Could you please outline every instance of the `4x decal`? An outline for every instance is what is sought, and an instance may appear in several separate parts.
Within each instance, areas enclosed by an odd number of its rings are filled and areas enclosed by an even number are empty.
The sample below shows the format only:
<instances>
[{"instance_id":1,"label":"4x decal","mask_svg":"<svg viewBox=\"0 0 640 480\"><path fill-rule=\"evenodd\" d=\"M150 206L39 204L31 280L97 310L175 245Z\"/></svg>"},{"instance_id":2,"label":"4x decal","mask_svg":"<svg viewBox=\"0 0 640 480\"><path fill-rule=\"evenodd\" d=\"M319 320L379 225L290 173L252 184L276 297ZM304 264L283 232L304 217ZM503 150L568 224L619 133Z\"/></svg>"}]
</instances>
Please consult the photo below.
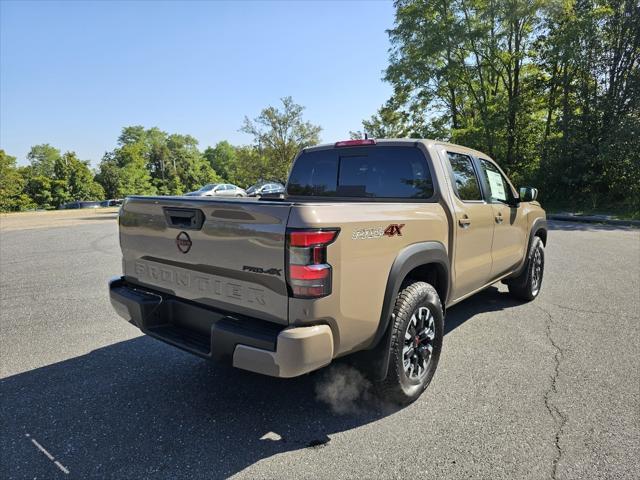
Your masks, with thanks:
<instances>
[{"instance_id":1,"label":"4x decal","mask_svg":"<svg viewBox=\"0 0 640 480\"><path fill-rule=\"evenodd\" d=\"M392 237L397 235L398 236L402 236L402 232L401 231L405 224L390 224L384 231L384 235L387 236Z\"/></svg>"},{"instance_id":2,"label":"4x decal","mask_svg":"<svg viewBox=\"0 0 640 480\"><path fill-rule=\"evenodd\" d=\"M406 224L391 224L385 228L381 227L375 227L358 229L353 231L352 236L352 240L359 240L376 239L381 238L384 236L392 237L395 236L402 236L402 229Z\"/></svg>"}]
</instances>

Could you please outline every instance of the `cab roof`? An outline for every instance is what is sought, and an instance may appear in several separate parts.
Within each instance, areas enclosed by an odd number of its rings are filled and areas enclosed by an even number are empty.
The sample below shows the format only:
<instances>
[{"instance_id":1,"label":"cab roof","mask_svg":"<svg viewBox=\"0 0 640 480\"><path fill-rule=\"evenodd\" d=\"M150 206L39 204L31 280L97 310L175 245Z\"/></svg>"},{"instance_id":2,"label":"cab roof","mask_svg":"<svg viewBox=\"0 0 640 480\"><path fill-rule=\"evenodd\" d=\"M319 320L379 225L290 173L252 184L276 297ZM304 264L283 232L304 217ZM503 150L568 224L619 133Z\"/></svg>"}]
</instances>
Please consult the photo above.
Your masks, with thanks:
<instances>
[{"instance_id":1,"label":"cab roof","mask_svg":"<svg viewBox=\"0 0 640 480\"><path fill-rule=\"evenodd\" d=\"M402 146L422 144L426 147L435 146L449 147L463 153L486 158L491 158L489 155L474 149L460 145L438 140L428 139L406 138L390 138L388 139L367 139L375 141L375 144L371 143L362 143L363 147L376 145L381 146ZM337 148L349 148L359 146L358 144L349 146L339 144L343 142L336 142L334 143L325 143L303 149L303 151L313 151Z\"/></svg>"}]
</instances>

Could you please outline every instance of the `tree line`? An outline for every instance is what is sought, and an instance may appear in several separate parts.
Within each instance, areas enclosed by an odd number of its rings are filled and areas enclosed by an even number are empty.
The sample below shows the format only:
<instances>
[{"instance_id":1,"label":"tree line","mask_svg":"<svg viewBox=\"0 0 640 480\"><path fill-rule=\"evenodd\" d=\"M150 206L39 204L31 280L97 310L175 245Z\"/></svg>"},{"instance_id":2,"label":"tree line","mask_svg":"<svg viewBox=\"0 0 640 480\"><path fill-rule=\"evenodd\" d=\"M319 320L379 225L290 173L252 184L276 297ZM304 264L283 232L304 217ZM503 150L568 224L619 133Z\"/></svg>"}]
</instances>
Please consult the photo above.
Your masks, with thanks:
<instances>
[{"instance_id":1,"label":"tree line","mask_svg":"<svg viewBox=\"0 0 640 480\"><path fill-rule=\"evenodd\" d=\"M23 167L16 167L16 158L6 154L4 150L0 150L0 211L17 211L38 208L55 208L67 202L75 200L95 200L104 198L104 191L101 185L95 181L95 175L91 170L87 161L80 161L74 152L67 152L63 154L57 149L47 144L33 146L27 157L31 165Z\"/></svg>"},{"instance_id":2,"label":"tree line","mask_svg":"<svg viewBox=\"0 0 640 480\"><path fill-rule=\"evenodd\" d=\"M502 165L517 185L539 186L541 201L568 208L623 209L640 216L640 4L635 0L395 0L395 24L388 32L391 43L384 79L393 86L393 94L351 137L398 138L406 137L443 139L485 152ZM195 137L136 126L124 127L115 148L104 156L95 172L72 152L62 153L49 145L34 146L28 156L29 167L16 167L16 158L0 153L0 209L54 208L69 200L119 198L133 194L180 194L208 183L223 181L246 187L260 179L284 181L297 150L318 143L321 128L302 119L303 108L287 96L280 107L267 107L254 119L245 118L240 130L253 136L252 144L238 147L224 141L200 151Z\"/></svg>"},{"instance_id":3,"label":"tree line","mask_svg":"<svg viewBox=\"0 0 640 480\"><path fill-rule=\"evenodd\" d=\"M61 153L59 149L47 144L33 146L27 156L28 166L18 167L15 158L0 150L0 211L17 211L38 208L57 208L70 201L98 200L123 198L129 195L178 195L198 189L205 184L225 182L247 187L261 180L285 182L292 159L300 149L318 143L321 128L303 119L304 107L295 103L291 97L284 97L281 108L268 106L254 119L245 118L241 130L254 137L251 145L235 146L224 140L201 151L197 139L190 135L168 133L154 127L132 126L123 128L115 148L104 155L96 170L92 170L88 161L81 161L74 152Z\"/></svg>"},{"instance_id":4,"label":"tree line","mask_svg":"<svg viewBox=\"0 0 640 480\"><path fill-rule=\"evenodd\" d=\"M622 207L640 213L640 6L637 0L395 0L395 24L388 32L391 41L390 58L384 77L393 87L393 94L374 116L363 122L363 129L375 137L413 137L445 139L483 151L500 162L517 184L532 183L540 187L542 199L561 205L595 208ZM358 138L364 132L358 131L351 134Z\"/></svg>"}]
</instances>

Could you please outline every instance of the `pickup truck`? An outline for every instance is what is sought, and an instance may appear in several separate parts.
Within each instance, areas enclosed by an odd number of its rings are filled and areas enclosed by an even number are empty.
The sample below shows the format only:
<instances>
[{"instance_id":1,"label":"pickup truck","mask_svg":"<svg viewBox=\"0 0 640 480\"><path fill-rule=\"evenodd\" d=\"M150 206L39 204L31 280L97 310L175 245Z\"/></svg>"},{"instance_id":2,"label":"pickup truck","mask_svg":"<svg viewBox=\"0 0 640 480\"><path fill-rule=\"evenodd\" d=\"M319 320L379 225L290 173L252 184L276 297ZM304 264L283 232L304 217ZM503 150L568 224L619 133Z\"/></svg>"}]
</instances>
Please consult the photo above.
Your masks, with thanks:
<instances>
[{"instance_id":1,"label":"pickup truck","mask_svg":"<svg viewBox=\"0 0 640 480\"><path fill-rule=\"evenodd\" d=\"M371 379L385 398L401 403L413 402L427 387L435 373L442 347L446 309L496 282L503 281L514 296L528 302L540 294L548 227L534 187L516 190L499 166L486 154L461 146L430 140L387 140L363 139L305 148L294 159L284 196L230 199L198 197L132 196L124 201L118 218L123 274L110 280L110 301L118 314L150 336L204 358L229 361L235 367L277 377L295 377L323 367L347 354Z\"/></svg>"}]
</instances>

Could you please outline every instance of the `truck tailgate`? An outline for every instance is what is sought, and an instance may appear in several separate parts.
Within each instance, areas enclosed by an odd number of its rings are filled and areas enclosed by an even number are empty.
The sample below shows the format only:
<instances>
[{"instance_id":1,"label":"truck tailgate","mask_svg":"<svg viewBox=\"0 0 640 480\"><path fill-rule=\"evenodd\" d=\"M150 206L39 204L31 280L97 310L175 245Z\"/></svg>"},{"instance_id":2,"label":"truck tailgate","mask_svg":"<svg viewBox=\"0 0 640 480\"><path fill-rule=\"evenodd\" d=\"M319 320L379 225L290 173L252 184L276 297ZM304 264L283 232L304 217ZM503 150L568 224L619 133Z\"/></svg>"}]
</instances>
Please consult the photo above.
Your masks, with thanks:
<instances>
[{"instance_id":1,"label":"truck tailgate","mask_svg":"<svg viewBox=\"0 0 640 480\"><path fill-rule=\"evenodd\" d=\"M288 322L288 298L285 270L286 228L291 203L248 200L222 200L207 198L169 197L129 197L122 208L120 216L120 240L123 256L123 274L127 281L174 295L181 298L227 311L282 324Z\"/></svg>"}]
</instances>

